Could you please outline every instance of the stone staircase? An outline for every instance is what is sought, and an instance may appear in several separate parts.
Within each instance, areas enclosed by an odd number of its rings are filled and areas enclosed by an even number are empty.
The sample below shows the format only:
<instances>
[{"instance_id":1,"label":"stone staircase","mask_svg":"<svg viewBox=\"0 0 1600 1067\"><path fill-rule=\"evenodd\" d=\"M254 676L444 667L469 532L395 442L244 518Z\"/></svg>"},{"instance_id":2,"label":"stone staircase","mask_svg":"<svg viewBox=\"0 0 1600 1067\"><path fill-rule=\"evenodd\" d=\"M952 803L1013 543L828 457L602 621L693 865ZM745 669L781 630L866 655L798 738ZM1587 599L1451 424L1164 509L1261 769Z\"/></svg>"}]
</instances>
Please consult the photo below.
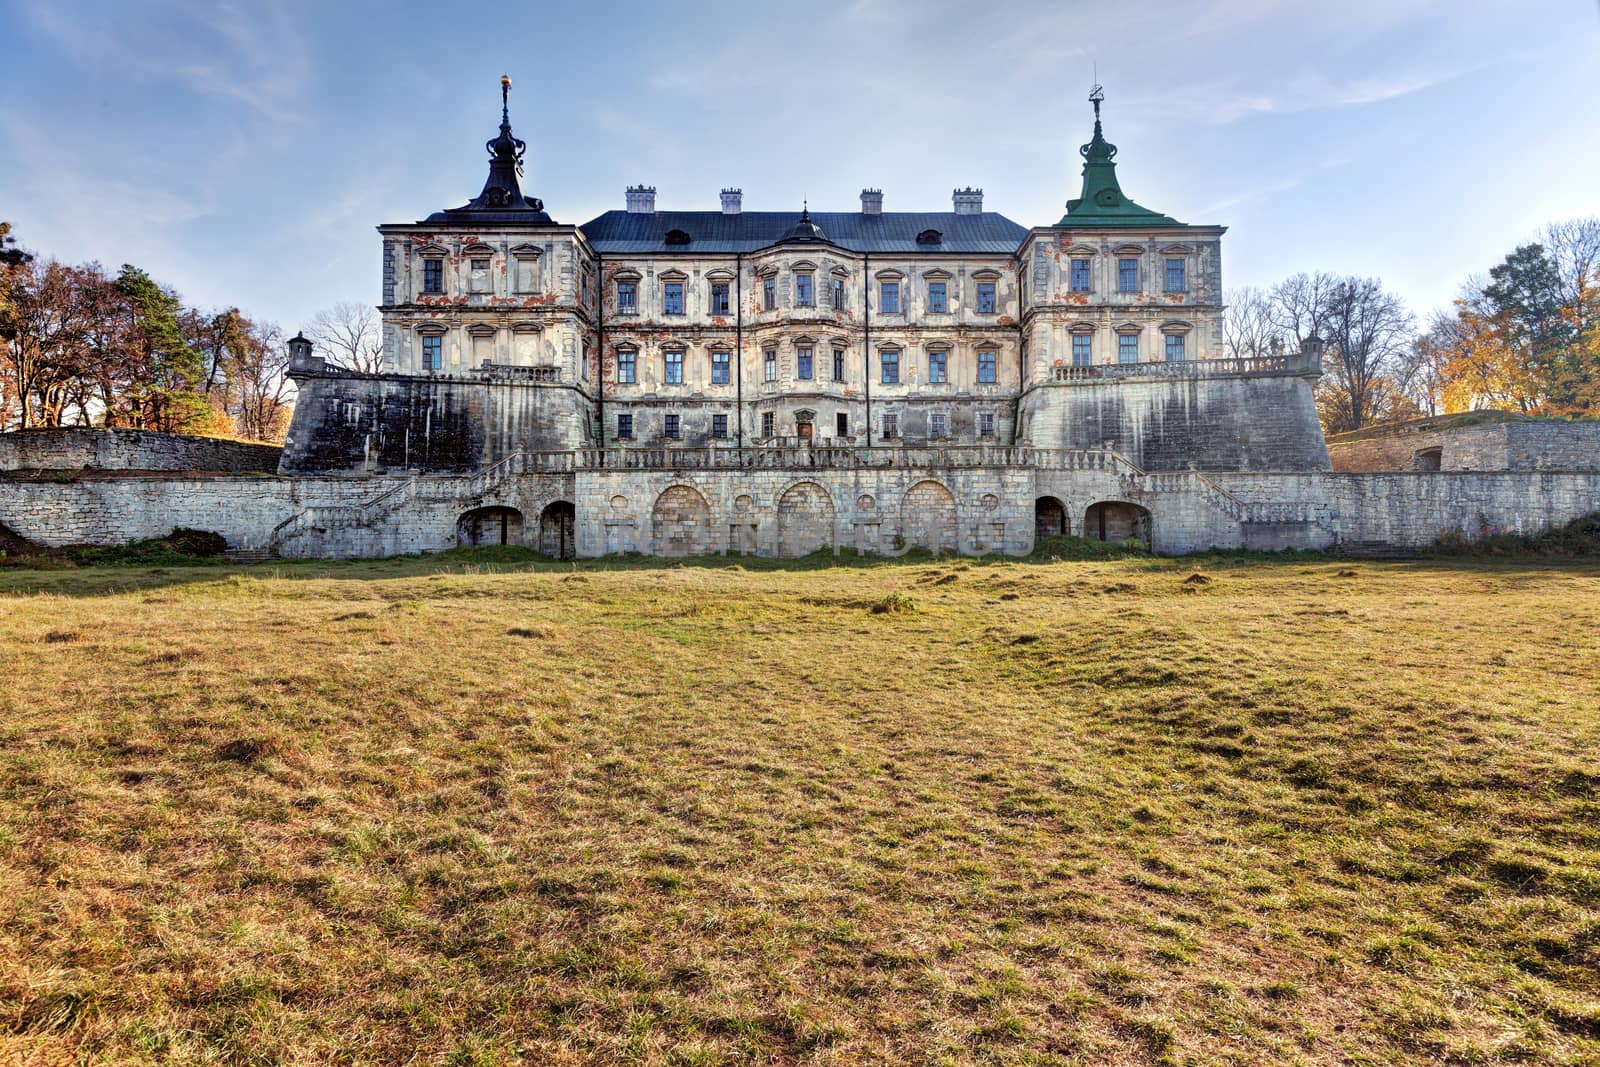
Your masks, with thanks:
<instances>
[{"instance_id":1,"label":"stone staircase","mask_svg":"<svg viewBox=\"0 0 1600 1067\"><path fill-rule=\"evenodd\" d=\"M223 554L223 558L232 563L254 564L272 561L278 558L276 552L270 547L228 549Z\"/></svg>"}]
</instances>

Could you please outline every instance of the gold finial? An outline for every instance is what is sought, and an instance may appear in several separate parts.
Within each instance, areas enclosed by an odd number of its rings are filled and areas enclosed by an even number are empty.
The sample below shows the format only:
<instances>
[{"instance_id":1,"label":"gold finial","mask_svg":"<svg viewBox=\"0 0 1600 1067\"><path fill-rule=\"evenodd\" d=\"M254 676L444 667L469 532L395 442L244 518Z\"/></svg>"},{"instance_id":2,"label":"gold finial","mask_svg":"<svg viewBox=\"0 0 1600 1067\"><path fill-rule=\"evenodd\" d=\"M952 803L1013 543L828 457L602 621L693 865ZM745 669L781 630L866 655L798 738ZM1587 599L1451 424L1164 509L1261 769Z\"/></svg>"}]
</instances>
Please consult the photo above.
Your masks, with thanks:
<instances>
[{"instance_id":1,"label":"gold finial","mask_svg":"<svg viewBox=\"0 0 1600 1067\"><path fill-rule=\"evenodd\" d=\"M512 82L508 74L503 74L500 80L502 87L506 89L510 89Z\"/></svg>"}]
</instances>

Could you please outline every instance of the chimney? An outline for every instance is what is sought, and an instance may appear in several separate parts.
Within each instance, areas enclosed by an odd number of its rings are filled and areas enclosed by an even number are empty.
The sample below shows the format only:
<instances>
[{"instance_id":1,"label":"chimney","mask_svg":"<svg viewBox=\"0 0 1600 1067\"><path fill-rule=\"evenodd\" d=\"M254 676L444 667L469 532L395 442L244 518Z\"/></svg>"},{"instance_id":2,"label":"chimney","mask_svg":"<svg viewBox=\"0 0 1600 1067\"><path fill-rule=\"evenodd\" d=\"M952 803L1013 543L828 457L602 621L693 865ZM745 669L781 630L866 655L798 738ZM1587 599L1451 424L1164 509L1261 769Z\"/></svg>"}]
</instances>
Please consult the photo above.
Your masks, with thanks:
<instances>
[{"instance_id":1,"label":"chimney","mask_svg":"<svg viewBox=\"0 0 1600 1067\"><path fill-rule=\"evenodd\" d=\"M655 203L656 187L639 185L626 187L626 211L631 214L655 214Z\"/></svg>"},{"instance_id":2,"label":"chimney","mask_svg":"<svg viewBox=\"0 0 1600 1067\"><path fill-rule=\"evenodd\" d=\"M741 213L742 207L742 191L737 188L724 188L721 192L721 203L722 213L726 215L736 215Z\"/></svg>"},{"instance_id":3,"label":"chimney","mask_svg":"<svg viewBox=\"0 0 1600 1067\"><path fill-rule=\"evenodd\" d=\"M862 215L881 215L883 208L883 195L881 189L864 188L861 193Z\"/></svg>"},{"instance_id":4,"label":"chimney","mask_svg":"<svg viewBox=\"0 0 1600 1067\"><path fill-rule=\"evenodd\" d=\"M983 210L983 189L967 187L955 189L952 196L954 212L959 215L981 214Z\"/></svg>"}]
</instances>

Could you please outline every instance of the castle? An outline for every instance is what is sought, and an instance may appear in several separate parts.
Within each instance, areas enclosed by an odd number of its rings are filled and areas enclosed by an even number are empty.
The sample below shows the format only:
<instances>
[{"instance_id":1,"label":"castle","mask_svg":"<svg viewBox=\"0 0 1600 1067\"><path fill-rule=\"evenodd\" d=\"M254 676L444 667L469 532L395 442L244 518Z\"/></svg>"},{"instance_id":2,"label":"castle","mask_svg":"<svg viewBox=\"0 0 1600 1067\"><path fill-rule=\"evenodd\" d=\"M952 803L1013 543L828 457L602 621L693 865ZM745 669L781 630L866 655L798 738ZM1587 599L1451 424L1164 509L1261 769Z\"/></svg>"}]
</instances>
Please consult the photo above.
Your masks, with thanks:
<instances>
[{"instance_id":1,"label":"castle","mask_svg":"<svg viewBox=\"0 0 1600 1067\"><path fill-rule=\"evenodd\" d=\"M78 509L77 531L104 541L161 533L175 523L220 531L238 551L268 555L378 555L470 544L525 543L563 557L635 551L667 556L731 552L794 556L827 549L1023 554L1052 534L1142 540L1160 553L1222 547L1377 549L1508 530L1532 531L1600 509L1600 463L1574 470L1335 474L1313 405L1321 344L1250 360L1223 354L1222 225L1190 225L1135 203L1122 192L1096 89L1079 190L1055 224L1027 228L985 208L980 188L956 188L949 212L885 212L883 191L865 188L857 212L744 211L740 189L722 189L720 211L658 211L654 187L630 186L624 207L578 225L557 222L524 186L525 143L513 134L505 80L483 189L463 206L381 227L383 368L367 375L326 363L302 336L289 343L299 397L276 479L151 477L131 502L109 481L80 490L22 491L0 482L0 520L27 535L42 514Z\"/></svg>"}]
</instances>

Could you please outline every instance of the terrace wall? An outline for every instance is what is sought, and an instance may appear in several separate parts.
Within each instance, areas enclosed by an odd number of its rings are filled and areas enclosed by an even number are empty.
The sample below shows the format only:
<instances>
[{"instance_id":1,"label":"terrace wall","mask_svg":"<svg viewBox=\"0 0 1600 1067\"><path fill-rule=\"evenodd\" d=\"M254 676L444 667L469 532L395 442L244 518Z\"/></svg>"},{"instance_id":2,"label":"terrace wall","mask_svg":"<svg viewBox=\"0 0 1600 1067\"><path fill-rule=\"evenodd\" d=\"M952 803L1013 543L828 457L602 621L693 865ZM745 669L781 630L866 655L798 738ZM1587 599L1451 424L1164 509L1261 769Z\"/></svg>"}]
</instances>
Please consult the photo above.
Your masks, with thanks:
<instances>
[{"instance_id":1,"label":"terrace wall","mask_svg":"<svg viewBox=\"0 0 1600 1067\"><path fill-rule=\"evenodd\" d=\"M22 430L0 434L0 471L31 470L129 470L152 471L250 472L276 473L282 452L279 446L133 429L103 429L72 427Z\"/></svg>"}]
</instances>

